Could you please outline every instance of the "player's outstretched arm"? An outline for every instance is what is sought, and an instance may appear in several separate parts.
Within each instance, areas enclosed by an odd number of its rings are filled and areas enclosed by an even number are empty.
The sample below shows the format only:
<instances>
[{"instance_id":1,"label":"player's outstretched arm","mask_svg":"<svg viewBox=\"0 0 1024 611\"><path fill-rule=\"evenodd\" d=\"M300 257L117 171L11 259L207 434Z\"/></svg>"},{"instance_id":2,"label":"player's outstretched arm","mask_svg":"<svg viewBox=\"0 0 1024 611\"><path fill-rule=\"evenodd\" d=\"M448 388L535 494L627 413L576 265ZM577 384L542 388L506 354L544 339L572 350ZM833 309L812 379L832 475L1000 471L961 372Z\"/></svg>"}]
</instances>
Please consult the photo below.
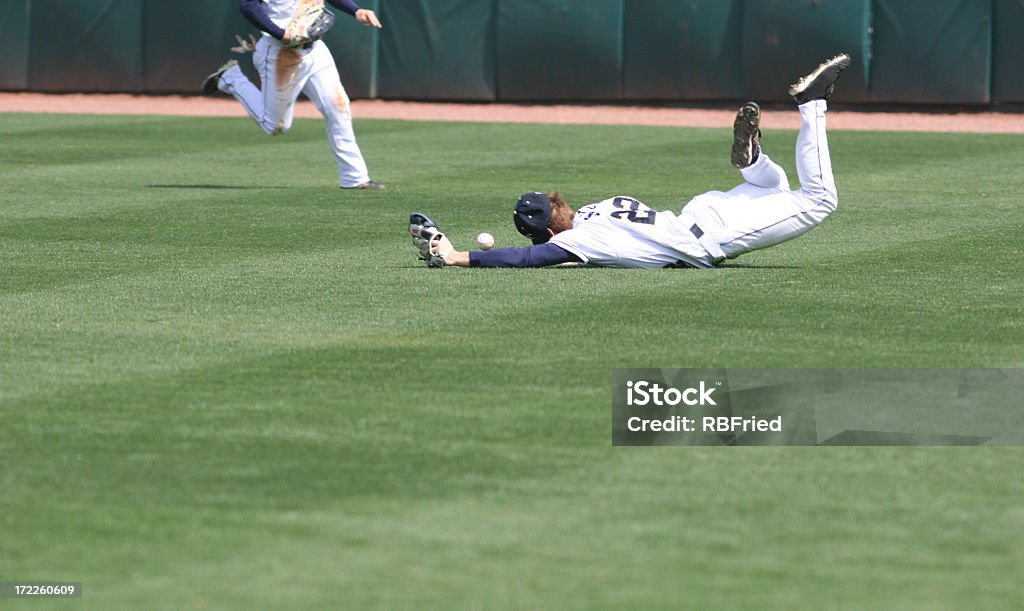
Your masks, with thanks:
<instances>
[{"instance_id":1,"label":"player's outstretched arm","mask_svg":"<svg viewBox=\"0 0 1024 611\"><path fill-rule=\"evenodd\" d=\"M470 253L467 251L457 251L453 250L445 256L445 264L455 266L466 267L470 267Z\"/></svg>"},{"instance_id":2,"label":"player's outstretched arm","mask_svg":"<svg viewBox=\"0 0 1024 611\"><path fill-rule=\"evenodd\" d=\"M358 9L355 14L355 18L364 25L381 29L382 25L374 11L367 9Z\"/></svg>"},{"instance_id":3,"label":"player's outstretched arm","mask_svg":"<svg viewBox=\"0 0 1024 611\"><path fill-rule=\"evenodd\" d=\"M496 268L520 268L553 266L571 263L581 263L580 259L571 253L553 244L546 243L522 248L503 248L486 251L460 251L453 249L443 255L445 266Z\"/></svg>"},{"instance_id":4,"label":"player's outstretched arm","mask_svg":"<svg viewBox=\"0 0 1024 611\"><path fill-rule=\"evenodd\" d=\"M524 248L506 248L484 251L460 251L455 248L447 237L438 229L437 224L422 213L411 213L408 229L414 244L420 252L420 259L427 262L429 267L441 267L449 265L464 267L540 267L583 262L581 258L558 245L547 242Z\"/></svg>"},{"instance_id":5,"label":"player's outstretched arm","mask_svg":"<svg viewBox=\"0 0 1024 611\"><path fill-rule=\"evenodd\" d=\"M458 254L457 261L466 261L462 263L455 262L449 264L473 267L504 268L517 268L553 266L568 263L580 263L581 261L577 256L554 244L548 243L544 243L522 248L503 248L486 251L472 251Z\"/></svg>"},{"instance_id":6,"label":"player's outstretched arm","mask_svg":"<svg viewBox=\"0 0 1024 611\"><path fill-rule=\"evenodd\" d=\"M327 0L327 2L336 8L353 16L362 24L378 28L382 28L381 23L373 10L360 8L353 0Z\"/></svg>"}]
</instances>

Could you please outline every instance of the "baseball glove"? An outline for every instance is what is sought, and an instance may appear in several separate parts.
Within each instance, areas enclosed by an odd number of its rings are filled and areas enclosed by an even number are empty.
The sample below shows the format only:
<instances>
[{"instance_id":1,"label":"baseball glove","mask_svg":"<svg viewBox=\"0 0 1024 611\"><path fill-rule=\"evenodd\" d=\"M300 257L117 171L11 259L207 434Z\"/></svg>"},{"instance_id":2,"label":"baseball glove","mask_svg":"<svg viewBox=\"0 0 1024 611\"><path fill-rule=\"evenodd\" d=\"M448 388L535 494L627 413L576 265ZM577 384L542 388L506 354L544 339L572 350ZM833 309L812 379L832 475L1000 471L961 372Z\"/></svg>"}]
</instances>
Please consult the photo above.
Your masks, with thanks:
<instances>
[{"instance_id":1,"label":"baseball glove","mask_svg":"<svg viewBox=\"0 0 1024 611\"><path fill-rule=\"evenodd\" d=\"M427 262L428 267L442 268L445 264L445 257L455 249L449 240L438 228L435 223L422 213L412 213L410 217L409 231L412 236L413 242L420 252L420 259Z\"/></svg>"},{"instance_id":2,"label":"baseball glove","mask_svg":"<svg viewBox=\"0 0 1024 611\"><path fill-rule=\"evenodd\" d=\"M288 46L295 47L302 46L319 39L333 27L335 20L335 15L321 4L317 5L310 5L294 16L286 30L289 39Z\"/></svg>"}]
</instances>

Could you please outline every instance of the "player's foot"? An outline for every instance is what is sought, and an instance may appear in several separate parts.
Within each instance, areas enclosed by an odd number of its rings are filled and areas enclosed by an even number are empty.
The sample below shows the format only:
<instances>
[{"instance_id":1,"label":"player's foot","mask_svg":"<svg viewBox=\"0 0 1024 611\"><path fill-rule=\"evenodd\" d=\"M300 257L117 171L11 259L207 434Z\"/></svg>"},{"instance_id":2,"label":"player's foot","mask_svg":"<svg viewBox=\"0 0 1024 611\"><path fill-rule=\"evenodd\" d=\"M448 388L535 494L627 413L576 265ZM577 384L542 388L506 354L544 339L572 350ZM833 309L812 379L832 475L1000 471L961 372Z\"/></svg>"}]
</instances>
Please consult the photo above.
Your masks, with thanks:
<instances>
[{"instance_id":1,"label":"player's foot","mask_svg":"<svg viewBox=\"0 0 1024 611\"><path fill-rule=\"evenodd\" d=\"M818 65L816 69L789 87L788 92L798 104L803 104L816 99L829 99L834 89L834 85L843 70L849 67L851 60L848 54L842 53Z\"/></svg>"},{"instance_id":2,"label":"player's foot","mask_svg":"<svg viewBox=\"0 0 1024 611\"><path fill-rule=\"evenodd\" d=\"M204 95L211 95L217 91L220 79L224 72L233 66L237 65L237 61L232 59L223 64L223 65L205 79L202 85L201 90Z\"/></svg>"},{"instance_id":3,"label":"player's foot","mask_svg":"<svg viewBox=\"0 0 1024 611\"><path fill-rule=\"evenodd\" d=\"M731 157L732 164L739 169L750 167L758 157L761 132L759 128L760 114L760 109L757 103L751 101L744 104L737 113L734 123L734 139Z\"/></svg>"},{"instance_id":4,"label":"player's foot","mask_svg":"<svg viewBox=\"0 0 1024 611\"><path fill-rule=\"evenodd\" d=\"M351 187L341 187L344 189L351 189L374 190L386 190L386 184L369 180L358 185Z\"/></svg>"}]
</instances>

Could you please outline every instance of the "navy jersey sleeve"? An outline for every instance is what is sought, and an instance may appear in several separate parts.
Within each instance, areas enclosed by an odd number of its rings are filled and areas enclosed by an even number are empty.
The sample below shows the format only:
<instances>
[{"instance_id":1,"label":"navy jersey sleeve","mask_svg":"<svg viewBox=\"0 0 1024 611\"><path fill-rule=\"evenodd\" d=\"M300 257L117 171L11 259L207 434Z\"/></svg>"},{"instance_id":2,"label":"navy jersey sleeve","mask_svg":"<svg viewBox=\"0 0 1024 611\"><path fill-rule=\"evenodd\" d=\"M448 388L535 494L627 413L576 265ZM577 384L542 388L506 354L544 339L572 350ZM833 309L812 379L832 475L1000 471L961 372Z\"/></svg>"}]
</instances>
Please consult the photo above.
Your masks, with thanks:
<instances>
[{"instance_id":1,"label":"navy jersey sleeve","mask_svg":"<svg viewBox=\"0 0 1024 611\"><path fill-rule=\"evenodd\" d=\"M264 9L260 0L240 0L240 12L252 25L279 40L283 38L285 31L274 23L267 14Z\"/></svg>"},{"instance_id":2,"label":"navy jersey sleeve","mask_svg":"<svg viewBox=\"0 0 1024 611\"><path fill-rule=\"evenodd\" d=\"M545 243L523 248L504 248L487 251L473 251L469 253L471 267L486 267L490 268L503 267L508 268L539 267L548 266L571 262L582 262L581 258L554 244Z\"/></svg>"},{"instance_id":3,"label":"navy jersey sleeve","mask_svg":"<svg viewBox=\"0 0 1024 611\"><path fill-rule=\"evenodd\" d=\"M327 2L336 8L351 15L354 15L356 11L361 9L353 0L327 0Z\"/></svg>"}]
</instances>

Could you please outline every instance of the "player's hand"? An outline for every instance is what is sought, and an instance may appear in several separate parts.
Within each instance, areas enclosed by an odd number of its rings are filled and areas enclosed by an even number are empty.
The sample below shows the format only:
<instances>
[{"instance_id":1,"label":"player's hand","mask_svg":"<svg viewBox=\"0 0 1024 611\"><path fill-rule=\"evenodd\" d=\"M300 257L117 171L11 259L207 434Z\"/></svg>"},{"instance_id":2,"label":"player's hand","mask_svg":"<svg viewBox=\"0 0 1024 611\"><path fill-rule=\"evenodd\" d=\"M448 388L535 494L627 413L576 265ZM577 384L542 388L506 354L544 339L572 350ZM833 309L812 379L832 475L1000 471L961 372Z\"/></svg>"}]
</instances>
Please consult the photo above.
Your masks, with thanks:
<instances>
[{"instance_id":1,"label":"player's hand","mask_svg":"<svg viewBox=\"0 0 1024 611\"><path fill-rule=\"evenodd\" d=\"M361 23L367 26L372 26L381 29L382 25L374 11L367 9L360 9L355 12L355 18Z\"/></svg>"},{"instance_id":2,"label":"player's hand","mask_svg":"<svg viewBox=\"0 0 1024 611\"><path fill-rule=\"evenodd\" d=\"M235 53L242 54L253 52L255 51L256 40L253 34L250 33L247 40L241 36L236 34L235 37L238 42L238 46L232 47L229 49Z\"/></svg>"},{"instance_id":3,"label":"player's hand","mask_svg":"<svg viewBox=\"0 0 1024 611\"><path fill-rule=\"evenodd\" d=\"M449 262L448 258L456 251L448 238L435 227L411 227L409 231L414 231L413 239L414 243L420 250L420 259L427 262L428 267L442 267Z\"/></svg>"},{"instance_id":4,"label":"player's hand","mask_svg":"<svg viewBox=\"0 0 1024 611\"><path fill-rule=\"evenodd\" d=\"M413 213L410 217L409 231L413 239L413 243L420 250L420 259L426 261L429 267L442 267L447 263L450 256L456 252L450 241L431 220L421 213Z\"/></svg>"},{"instance_id":5,"label":"player's hand","mask_svg":"<svg viewBox=\"0 0 1024 611\"><path fill-rule=\"evenodd\" d=\"M443 234L438 233L431 238L430 243L430 252L432 256L441 258L446 264L450 263L449 258L450 256L455 250L452 244L447 237Z\"/></svg>"}]
</instances>

